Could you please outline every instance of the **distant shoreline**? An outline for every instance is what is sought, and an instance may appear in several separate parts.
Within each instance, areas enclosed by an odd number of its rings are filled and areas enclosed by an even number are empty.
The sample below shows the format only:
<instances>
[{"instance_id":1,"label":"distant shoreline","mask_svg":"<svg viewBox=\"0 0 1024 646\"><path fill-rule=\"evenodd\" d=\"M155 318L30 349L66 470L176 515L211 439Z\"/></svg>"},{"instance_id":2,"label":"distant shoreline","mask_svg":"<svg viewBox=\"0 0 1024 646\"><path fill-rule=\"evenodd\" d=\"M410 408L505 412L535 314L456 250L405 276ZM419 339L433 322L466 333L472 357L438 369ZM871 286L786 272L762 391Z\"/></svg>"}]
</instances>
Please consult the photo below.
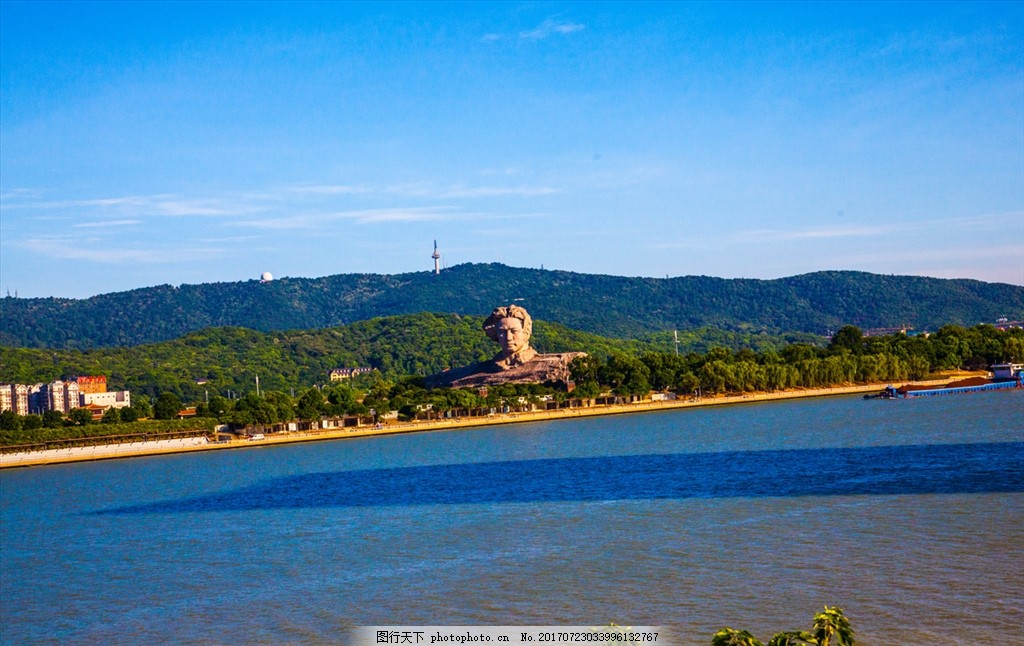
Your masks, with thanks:
<instances>
[{"instance_id":1,"label":"distant shoreline","mask_svg":"<svg viewBox=\"0 0 1024 646\"><path fill-rule=\"evenodd\" d=\"M648 412L782 400L879 392L887 383L765 392L736 395L705 397L697 400L645 401L634 403L499 414L477 417L450 418L439 420L386 424L382 427L370 427L277 433L258 441L241 440L219 443L206 442L204 438L193 438L67 448L5 454L0 455L0 469L149 456L228 449L258 448L302 442L323 441L429 431L444 430ZM922 385L942 384L948 380L907 382Z\"/></svg>"}]
</instances>

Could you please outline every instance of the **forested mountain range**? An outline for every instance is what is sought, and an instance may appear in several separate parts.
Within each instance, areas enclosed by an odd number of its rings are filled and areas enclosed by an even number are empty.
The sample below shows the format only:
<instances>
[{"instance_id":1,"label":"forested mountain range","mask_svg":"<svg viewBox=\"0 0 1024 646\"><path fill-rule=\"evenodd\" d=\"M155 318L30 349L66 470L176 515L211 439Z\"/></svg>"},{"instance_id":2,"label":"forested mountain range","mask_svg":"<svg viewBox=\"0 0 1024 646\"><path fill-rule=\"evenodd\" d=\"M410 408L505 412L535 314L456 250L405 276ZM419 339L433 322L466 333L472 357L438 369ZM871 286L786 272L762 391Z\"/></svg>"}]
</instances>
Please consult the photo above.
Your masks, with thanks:
<instances>
[{"instance_id":1,"label":"forested mountain range","mask_svg":"<svg viewBox=\"0 0 1024 646\"><path fill-rule=\"evenodd\" d=\"M421 313L361 321L350 325L314 330L263 332L237 327L207 328L173 340L130 347L114 347L85 350L0 347L0 383L36 383L85 374L106 374L110 388L152 395L170 391L188 401L199 400L204 393L247 392L253 390L256 375L265 389L289 390L326 382L332 368L365 366L377 368L382 376L426 375L492 357L499 348L481 331L483 317ZM586 351L600 356L614 353L673 352L672 335L655 335L644 341L613 339L570 329L559 324L536 321L531 342L541 352ZM807 340L797 335L778 337L712 330L698 330L679 335L680 352L703 352L714 346L762 351L781 348L789 343Z\"/></svg>"},{"instance_id":2,"label":"forested mountain range","mask_svg":"<svg viewBox=\"0 0 1024 646\"><path fill-rule=\"evenodd\" d=\"M609 337L635 340L656 332L709 328L750 333L804 332L825 335L847 324L867 328L910 326L916 329L934 329L946 324L971 325L1003 318L1024 319L1024 287L971 280L882 275L847 271L825 271L772 280L718 278L693 276L660 279L623 277L510 267L499 264L462 264L437 274L422 272L393 275L344 274L319 278L285 278L266 283L256 281L151 287L81 299L37 298L5 298L0 301L0 344L17 347L78 348L129 346L168 340L209 327L236 326L261 331L319 329L380 317L423 312L435 312L482 316L498 305L516 302L526 307L534 318Z\"/></svg>"}]
</instances>

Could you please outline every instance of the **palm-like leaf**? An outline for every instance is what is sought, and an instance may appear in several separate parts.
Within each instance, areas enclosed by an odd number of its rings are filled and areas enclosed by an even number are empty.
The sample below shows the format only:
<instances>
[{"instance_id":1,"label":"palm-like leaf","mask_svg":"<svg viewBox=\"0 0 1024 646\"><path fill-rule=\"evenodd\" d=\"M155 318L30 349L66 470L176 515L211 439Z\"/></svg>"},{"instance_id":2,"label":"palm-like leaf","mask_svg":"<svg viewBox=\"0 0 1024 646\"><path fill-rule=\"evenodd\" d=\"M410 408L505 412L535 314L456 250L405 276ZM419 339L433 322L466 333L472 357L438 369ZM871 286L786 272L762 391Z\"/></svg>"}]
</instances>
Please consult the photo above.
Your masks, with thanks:
<instances>
[{"instance_id":1,"label":"palm-like leaf","mask_svg":"<svg viewBox=\"0 0 1024 646\"><path fill-rule=\"evenodd\" d=\"M763 646L763 643L758 640L749 632L745 630L736 630L728 627L720 630L714 635L711 642L711 646Z\"/></svg>"},{"instance_id":2,"label":"palm-like leaf","mask_svg":"<svg viewBox=\"0 0 1024 646\"><path fill-rule=\"evenodd\" d=\"M841 608L824 606L824 611L815 615L813 623L813 635L816 642L819 646L854 646L854 632L849 621L845 616Z\"/></svg>"},{"instance_id":3,"label":"palm-like leaf","mask_svg":"<svg viewBox=\"0 0 1024 646\"><path fill-rule=\"evenodd\" d=\"M806 631L788 631L779 633L772 637L767 646L816 646L817 643L813 634Z\"/></svg>"}]
</instances>

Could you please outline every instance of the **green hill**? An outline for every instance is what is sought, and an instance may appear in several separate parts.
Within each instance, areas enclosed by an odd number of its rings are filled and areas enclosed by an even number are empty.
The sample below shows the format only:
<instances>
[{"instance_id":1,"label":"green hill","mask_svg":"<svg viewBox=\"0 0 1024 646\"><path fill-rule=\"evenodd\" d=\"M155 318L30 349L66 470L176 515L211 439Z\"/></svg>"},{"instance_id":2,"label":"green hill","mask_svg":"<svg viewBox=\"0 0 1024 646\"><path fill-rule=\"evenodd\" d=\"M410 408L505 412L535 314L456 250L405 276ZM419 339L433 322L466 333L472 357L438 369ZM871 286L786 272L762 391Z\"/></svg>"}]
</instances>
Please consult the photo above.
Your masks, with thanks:
<instances>
[{"instance_id":1,"label":"green hill","mask_svg":"<svg viewBox=\"0 0 1024 646\"><path fill-rule=\"evenodd\" d=\"M851 323L865 329L906 325L919 329L934 329L945 324L973 325L1003 317L1024 319L1024 287L976 281L878 275L860 272L829 271L773 280L731 279L692 276L662 279L621 277L507 267L499 264L463 264L436 275L426 272L395 275L346 274L313 279L286 278L263 284L256 281L153 287L80 299L0 299L0 343L14 347L87 348L135 345L167 340L210 327L235 326L265 331L325 328L383 316L428 312L484 316L495 306L515 302L524 305L536 319L610 337L636 339L652 333L710 327L741 333L803 332L822 335Z\"/></svg>"}]
</instances>

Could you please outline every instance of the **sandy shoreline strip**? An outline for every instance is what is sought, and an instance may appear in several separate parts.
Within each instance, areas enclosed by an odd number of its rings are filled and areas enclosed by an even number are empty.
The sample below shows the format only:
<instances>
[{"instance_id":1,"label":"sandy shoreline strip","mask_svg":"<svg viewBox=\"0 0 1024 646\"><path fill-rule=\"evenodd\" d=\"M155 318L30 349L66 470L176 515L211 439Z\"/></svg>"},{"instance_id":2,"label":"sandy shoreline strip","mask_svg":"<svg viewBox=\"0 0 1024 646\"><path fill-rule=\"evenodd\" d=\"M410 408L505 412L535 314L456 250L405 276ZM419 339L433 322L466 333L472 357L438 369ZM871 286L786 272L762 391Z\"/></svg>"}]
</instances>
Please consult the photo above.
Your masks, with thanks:
<instances>
[{"instance_id":1,"label":"sandy shoreline strip","mask_svg":"<svg viewBox=\"0 0 1024 646\"><path fill-rule=\"evenodd\" d=\"M708 397L699 400L649 401L617 405L609 405L446 419L431 421L388 424L381 428L367 427L273 434L260 441L242 440L210 444L204 437L67 448L4 454L0 454L0 468L36 466L52 464L226 449L256 448L289 443L330 440L402 433L468 428L486 426L669 410L687 408L761 402L767 401L880 392L887 383L826 388L791 390L778 392ZM913 382L919 384L942 384L947 380Z\"/></svg>"}]
</instances>

